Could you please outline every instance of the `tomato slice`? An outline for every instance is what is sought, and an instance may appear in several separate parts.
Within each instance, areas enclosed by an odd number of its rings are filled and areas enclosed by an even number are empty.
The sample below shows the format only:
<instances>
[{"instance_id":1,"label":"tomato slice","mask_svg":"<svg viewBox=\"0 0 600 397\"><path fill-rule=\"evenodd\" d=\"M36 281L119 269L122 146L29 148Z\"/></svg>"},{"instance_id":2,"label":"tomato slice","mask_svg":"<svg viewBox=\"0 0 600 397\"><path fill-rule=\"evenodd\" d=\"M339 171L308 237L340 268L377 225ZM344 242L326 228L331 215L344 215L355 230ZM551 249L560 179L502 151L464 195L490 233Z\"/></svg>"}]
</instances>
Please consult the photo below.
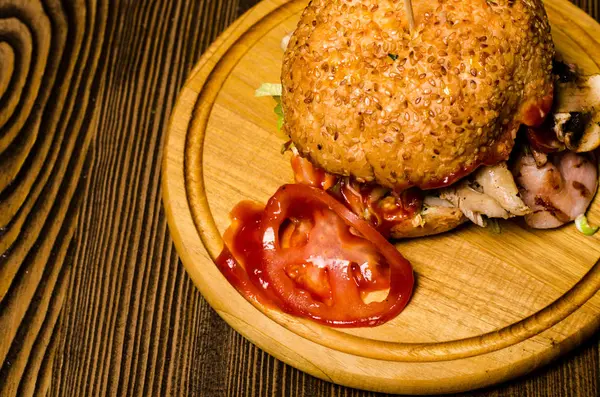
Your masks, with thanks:
<instances>
[{"instance_id":1,"label":"tomato slice","mask_svg":"<svg viewBox=\"0 0 600 397\"><path fill-rule=\"evenodd\" d=\"M321 323L336 327L373 326L381 324L396 316L407 304L413 289L414 280L411 266L393 246L367 222L360 218L322 189L300 184L283 185L269 201L264 210L259 206L248 202L239 203L232 212L232 223L224 236L226 246L216 262L227 279L248 299L264 305L275 306L288 313L309 318ZM385 299L366 303L374 291L387 292Z\"/></svg>"},{"instance_id":2,"label":"tomato slice","mask_svg":"<svg viewBox=\"0 0 600 397\"><path fill-rule=\"evenodd\" d=\"M304 316L325 324L336 326L376 326L394 317L408 304L414 282L412 269L409 262L379 233L367 222L363 220L323 190L300 184L283 185L268 202L261 221L264 275L283 304L285 310ZM288 219L311 219L314 225L304 245L285 248L281 245L282 228ZM364 298L371 292L388 288L389 292L385 300L366 303Z\"/></svg>"},{"instance_id":3,"label":"tomato slice","mask_svg":"<svg viewBox=\"0 0 600 397\"><path fill-rule=\"evenodd\" d=\"M241 201L232 210L230 214L231 222L223 237L225 245L222 251L215 261L220 271L232 285L250 301L255 302L264 306L276 307L280 306L279 298L273 293L263 275L261 252L262 252L260 227L264 206L250 201Z\"/></svg>"}]
</instances>

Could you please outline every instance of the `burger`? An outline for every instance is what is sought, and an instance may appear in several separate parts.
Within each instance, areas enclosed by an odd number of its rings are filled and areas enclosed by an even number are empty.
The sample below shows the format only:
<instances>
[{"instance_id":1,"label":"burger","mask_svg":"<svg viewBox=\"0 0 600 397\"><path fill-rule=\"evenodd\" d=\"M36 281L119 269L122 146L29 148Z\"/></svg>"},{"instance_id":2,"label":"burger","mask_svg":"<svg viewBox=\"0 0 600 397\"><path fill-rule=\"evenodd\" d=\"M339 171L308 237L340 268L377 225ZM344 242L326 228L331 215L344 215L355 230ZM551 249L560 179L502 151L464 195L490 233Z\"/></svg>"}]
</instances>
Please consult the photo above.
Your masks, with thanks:
<instances>
[{"instance_id":1,"label":"burger","mask_svg":"<svg viewBox=\"0 0 600 397\"><path fill-rule=\"evenodd\" d=\"M380 0L313 0L306 8L297 27L286 44L281 77L281 109L284 116L283 129L295 154L293 164L297 181L322 187L347 204L352 210L392 238L425 236L450 230L469 220L481 226L494 224L494 219L524 216L526 223L533 228L554 228L578 218L585 223L584 214L598 187L596 148L600 145L600 76L580 76L575 66L557 62L547 16L541 0L442 0L413 2L414 27L410 25L404 1Z\"/></svg>"},{"instance_id":2,"label":"burger","mask_svg":"<svg viewBox=\"0 0 600 397\"><path fill-rule=\"evenodd\" d=\"M262 86L256 93L276 96L278 124L290 138L284 147L293 151L292 162L296 183L281 186L265 205L241 201L231 212L231 224L224 236L224 247L216 262L224 276L250 301L335 327L376 326L396 317L407 304L415 286L412 266L387 239L425 236L448 231L470 220L480 226L494 226L498 218L522 217L533 228L555 228L573 220L584 234L593 234L596 229L587 224L585 213L598 187L596 148L600 145L600 76L581 76L575 66L558 62L546 14L540 0L445 0L415 1L413 8L399 0L313 0L305 10L296 29L285 43L281 85Z\"/></svg>"}]
</instances>

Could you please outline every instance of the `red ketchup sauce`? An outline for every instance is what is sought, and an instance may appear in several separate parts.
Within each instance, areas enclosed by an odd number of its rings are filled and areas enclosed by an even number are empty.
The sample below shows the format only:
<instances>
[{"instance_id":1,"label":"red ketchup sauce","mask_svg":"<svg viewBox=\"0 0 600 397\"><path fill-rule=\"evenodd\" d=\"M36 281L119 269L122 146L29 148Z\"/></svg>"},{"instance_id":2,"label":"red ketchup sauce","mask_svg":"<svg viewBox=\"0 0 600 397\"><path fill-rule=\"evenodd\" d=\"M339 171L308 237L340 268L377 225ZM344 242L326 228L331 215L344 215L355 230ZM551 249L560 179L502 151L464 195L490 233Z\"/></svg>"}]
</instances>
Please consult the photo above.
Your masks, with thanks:
<instances>
[{"instance_id":1,"label":"red ketchup sauce","mask_svg":"<svg viewBox=\"0 0 600 397\"><path fill-rule=\"evenodd\" d=\"M215 262L228 281L247 299L256 304L278 309L297 316L305 317L327 325L339 327L373 326L381 324L396 316L408 303L414 283L411 266L390 243L365 221L359 218L322 189L297 184L282 186L269 201L266 207L243 200L231 212L232 223L224 235L225 246ZM368 301L371 292L388 290L385 300Z\"/></svg>"},{"instance_id":2,"label":"red ketchup sauce","mask_svg":"<svg viewBox=\"0 0 600 397\"><path fill-rule=\"evenodd\" d=\"M322 169L314 166L311 162L295 154L291 161L296 183L306 184L328 190L333 196L356 214L369 222L384 236L388 239L394 226L411 219L419 213L422 207L423 195L419 189L413 188L398 193L374 184L360 183L355 181L348 177L338 177L328 173Z\"/></svg>"},{"instance_id":3,"label":"red ketchup sauce","mask_svg":"<svg viewBox=\"0 0 600 397\"><path fill-rule=\"evenodd\" d=\"M394 192L390 192L386 189L372 184L362 184L352 181L348 178L343 178L339 183L339 193L334 196L344 203L355 213L371 223L384 237L389 238L392 230L394 226L411 219L421 211L423 200L423 196L421 191L415 188L408 189L398 193Z\"/></svg>"},{"instance_id":4,"label":"red ketchup sauce","mask_svg":"<svg viewBox=\"0 0 600 397\"><path fill-rule=\"evenodd\" d=\"M553 90L549 89L550 94L546 95L540 99L538 98L532 99L524 105L522 107L519 118L522 124L531 127L536 127L541 125L545 120L552 108L553 102Z\"/></svg>"},{"instance_id":5,"label":"red ketchup sauce","mask_svg":"<svg viewBox=\"0 0 600 397\"><path fill-rule=\"evenodd\" d=\"M513 148L516 134L521 124L535 128L529 129L528 136L534 133L543 124L551 110L553 101L552 89L549 89L550 94L543 97L530 100L524 104L513 122L508 124L506 128L491 147L483 148L486 151L481 150L479 156L476 157L472 163L465 166L455 172L449 174L438 180L434 180L420 187L422 190L436 189L446 187L458 181L471 173L481 165L494 165L501 161L507 161ZM539 133L534 136L537 142L549 141L551 137L542 137Z\"/></svg>"},{"instance_id":6,"label":"red ketchup sauce","mask_svg":"<svg viewBox=\"0 0 600 397\"><path fill-rule=\"evenodd\" d=\"M558 140L557 136L549 122L548 122L539 127L535 128L531 127L527 127L527 139L532 148L543 153L552 153L565 150L565 145Z\"/></svg>"},{"instance_id":7,"label":"red ketchup sauce","mask_svg":"<svg viewBox=\"0 0 600 397\"><path fill-rule=\"evenodd\" d=\"M232 210L230 214L231 224L223 236L225 246L215 261L220 271L233 286L248 300L265 306L276 307L279 300L273 293L264 277L259 255L261 250L260 222L262 217L264 206L252 201L241 201Z\"/></svg>"},{"instance_id":8,"label":"red ketchup sauce","mask_svg":"<svg viewBox=\"0 0 600 397\"><path fill-rule=\"evenodd\" d=\"M310 161L298 155L293 155L291 161L292 170L293 170L296 183L300 183L326 190L335 185L338 179L335 175L330 174L320 168L313 166Z\"/></svg>"}]
</instances>

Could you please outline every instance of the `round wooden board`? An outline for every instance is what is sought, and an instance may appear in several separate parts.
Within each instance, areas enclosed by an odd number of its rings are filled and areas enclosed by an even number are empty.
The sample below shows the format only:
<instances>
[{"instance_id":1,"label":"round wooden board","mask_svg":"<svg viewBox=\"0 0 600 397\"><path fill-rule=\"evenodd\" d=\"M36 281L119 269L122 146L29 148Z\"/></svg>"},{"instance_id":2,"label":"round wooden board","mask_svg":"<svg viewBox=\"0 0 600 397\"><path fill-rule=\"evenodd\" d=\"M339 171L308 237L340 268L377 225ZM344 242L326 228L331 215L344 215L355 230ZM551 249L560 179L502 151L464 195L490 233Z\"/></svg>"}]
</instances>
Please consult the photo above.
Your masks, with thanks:
<instances>
[{"instance_id":1,"label":"round wooden board","mask_svg":"<svg viewBox=\"0 0 600 397\"><path fill-rule=\"evenodd\" d=\"M378 391L419 394L454 392L482 387L524 374L570 350L597 330L600 322L600 236L584 237L571 225L552 231L530 231L517 222L502 222L503 232L499 235L471 225L440 236L399 242L397 246L414 266L417 282L414 295L406 310L394 320L377 328L342 330L329 328L273 311L263 312L249 304L224 278L212 261L222 248L221 234L228 225L228 211L240 200L251 199L263 202L280 186L293 180L288 156L279 154L284 139L276 131L272 99L253 97L253 90L263 82L278 82L282 55L280 39L294 28L307 1L265 0L236 21L207 51L184 86L172 116L163 166L163 194L171 233L185 267L210 305L238 332L278 359L320 378L347 386ZM600 26L582 11L564 0L547 0L546 4L558 52L568 61L576 62L587 74L600 72ZM591 222L600 223L600 198L596 197L589 214Z\"/></svg>"}]
</instances>

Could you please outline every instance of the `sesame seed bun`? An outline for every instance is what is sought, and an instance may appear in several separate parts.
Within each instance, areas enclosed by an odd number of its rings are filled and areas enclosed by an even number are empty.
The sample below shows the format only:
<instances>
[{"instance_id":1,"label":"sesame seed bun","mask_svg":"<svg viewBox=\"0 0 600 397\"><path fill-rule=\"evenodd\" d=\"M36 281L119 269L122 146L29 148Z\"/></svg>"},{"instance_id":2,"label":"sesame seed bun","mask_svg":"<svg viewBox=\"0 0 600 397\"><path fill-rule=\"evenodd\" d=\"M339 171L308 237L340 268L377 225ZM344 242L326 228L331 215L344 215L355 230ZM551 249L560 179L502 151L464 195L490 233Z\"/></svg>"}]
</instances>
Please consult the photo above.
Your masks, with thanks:
<instances>
[{"instance_id":1,"label":"sesame seed bun","mask_svg":"<svg viewBox=\"0 0 600 397\"><path fill-rule=\"evenodd\" d=\"M482 164L493 164L509 158L519 124L535 125L541 122L551 107L553 87L551 72L554 52L548 21L541 0L449 0L413 1L416 29L410 33L402 1L382 0L357 0L349 1L313 0L305 10L286 50L282 69L284 128L302 155L328 172L352 176L363 182L375 182L387 187L399 189L415 186L425 189L447 186L469 173Z\"/></svg>"}]
</instances>

